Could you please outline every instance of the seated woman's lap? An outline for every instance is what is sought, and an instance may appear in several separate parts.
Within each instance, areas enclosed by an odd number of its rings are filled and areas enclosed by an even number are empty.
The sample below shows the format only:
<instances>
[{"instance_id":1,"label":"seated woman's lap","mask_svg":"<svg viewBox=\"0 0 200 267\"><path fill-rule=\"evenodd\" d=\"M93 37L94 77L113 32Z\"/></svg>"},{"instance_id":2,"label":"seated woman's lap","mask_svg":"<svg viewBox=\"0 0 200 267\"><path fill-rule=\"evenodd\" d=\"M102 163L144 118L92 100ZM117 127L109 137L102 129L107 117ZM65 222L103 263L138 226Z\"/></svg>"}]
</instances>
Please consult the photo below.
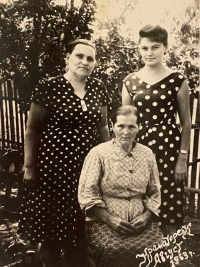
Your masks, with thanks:
<instances>
[{"instance_id":1,"label":"seated woman's lap","mask_svg":"<svg viewBox=\"0 0 200 267\"><path fill-rule=\"evenodd\" d=\"M93 253L93 259L96 263L97 267L109 267L113 266L118 267L131 267L138 266L141 261L141 258L136 259L136 255L143 253L145 248L153 246L155 244L160 242L163 236L161 231L156 222L152 222L148 224L147 228L141 233L137 235L126 237L120 235L104 223L98 222L86 222L86 232L88 244L91 249Z\"/></svg>"}]
</instances>

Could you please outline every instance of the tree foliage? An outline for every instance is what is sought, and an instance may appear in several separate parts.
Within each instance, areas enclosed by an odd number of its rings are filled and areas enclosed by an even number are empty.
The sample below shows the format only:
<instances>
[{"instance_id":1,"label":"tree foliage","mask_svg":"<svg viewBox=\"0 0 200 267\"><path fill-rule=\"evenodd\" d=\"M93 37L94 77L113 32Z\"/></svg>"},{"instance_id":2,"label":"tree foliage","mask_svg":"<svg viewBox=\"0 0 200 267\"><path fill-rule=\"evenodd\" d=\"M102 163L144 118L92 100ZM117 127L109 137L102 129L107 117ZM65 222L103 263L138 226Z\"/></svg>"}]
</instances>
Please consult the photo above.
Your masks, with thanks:
<instances>
[{"instance_id":1,"label":"tree foliage","mask_svg":"<svg viewBox=\"0 0 200 267\"><path fill-rule=\"evenodd\" d=\"M79 8L74 6L73 4L65 6L55 5L54 1L50 0L18 0L5 5L0 5L1 17L1 26L0 30L1 34L0 44L1 50L1 57L0 59L3 78L4 77L14 76L15 85L19 90L20 94L21 108L26 111L29 107L30 94L37 85L39 80L59 75L64 72L65 64L65 44L76 38L85 38L90 39L92 32L90 25L94 19L95 2L91 0L83 0L82 4Z\"/></svg>"},{"instance_id":2,"label":"tree foliage","mask_svg":"<svg viewBox=\"0 0 200 267\"><path fill-rule=\"evenodd\" d=\"M126 16L123 9L121 15L116 19L111 21L109 18L105 21L99 23L99 30L109 29L107 37L103 39L101 37L96 40L99 60L99 64L96 69L95 74L105 82L113 100L113 106L121 105L121 94L122 82L126 75L131 72L139 70L143 65L137 47L137 40L135 40L131 37L123 37L121 33L121 29L123 25L125 16ZM193 94L199 86L199 67L198 62L199 56L199 52L197 48L199 41L199 8L198 3L194 2L186 9L185 20L183 21L178 18L174 17L173 22L174 26L169 34L174 36L174 40L173 44L170 48L165 57L166 64L173 69L177 70L184 74L188 80L191 91ZM132 5L132 10L137 4L136 0ZM165 18L167 21L167 13Z\"/></svg>"},{"instance_id":3,"label":"tree foliage","mask_svg":"<svg viewBox=\"0 0 200 267\"><path fill-rule=\"evenodd\" d=\"M17 0L6 5L0 4L0 10L1 14L0 21L0 60L3 77L14 77L15 85L20 93L20 102L22 110L27 110L29 106L29 101L31 92L37 85L39 80L45 79L59 75L65 71L65 44L76 38L85 38L90 39L95 36L95 28L91 27L95 19L96 3L92 0L82 0L82 4L79 8L74 5L74 1L65 6L56 5L53 0ZM113 102L112 107L121 104L121 95L122 81L128 73L139 70L143 66L140 57L137 47L137 41L127 36L122 35L121 27L126 23L126 12L131 10L134 11L138 1L126 0L118 18L109 18L99 21L97 28L101 35L95 39L97 50L97 58L98 62L93 75L101 80L105 83L112 98ZM196 49L199 41L199 28L198 24L199 14L199 7L196 0L188 7L183 21L179 18L174 17L173 26L170 35L174 35L174 41L173 45L169 50L166 56L166 64L170 67L182 72L188 79L191 91L195 91L199 84L199 68L198 63L199 51ZM108 33L106 37L101 34L105 28Z\"/></svg>"}]
</instances>

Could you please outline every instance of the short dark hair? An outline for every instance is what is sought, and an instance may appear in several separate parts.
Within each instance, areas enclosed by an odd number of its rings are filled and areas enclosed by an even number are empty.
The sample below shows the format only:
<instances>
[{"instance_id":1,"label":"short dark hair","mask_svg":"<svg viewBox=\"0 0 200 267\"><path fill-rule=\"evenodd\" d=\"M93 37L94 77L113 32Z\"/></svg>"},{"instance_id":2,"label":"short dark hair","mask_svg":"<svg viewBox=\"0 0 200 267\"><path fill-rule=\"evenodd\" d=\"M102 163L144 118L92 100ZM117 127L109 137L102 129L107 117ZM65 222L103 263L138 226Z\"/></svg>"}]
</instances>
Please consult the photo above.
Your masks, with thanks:
<instances>
[{"instance_id":1,"label":"short dark hair","mask_svg":"<svg viewBox=\"0 0 200 267\"><path fill-rule=\"evenodd\" d=\"M143 38L147 38L153 41L161 43L163 43L165 47L166 46L168 45L168 33L165 29L158 25L145 25L139 32L139 43L142 37Z\"/></svg>"},{"instance_id":2,"label":"short dark hair","mask_svg":"<svg viewBox=\"0 0 200 267\"><path fill-rule=\"evenodd\" d=\"M117 122L117 116L121 115L125 116L130 115L135 115L137 117L137 121L136 122L138 126L140 123L140 115L138 111L134 106L130 105L126 105L118 107L112 115L112 119L113 125Z\"/></svg>"},{"instance_id":3,"label":"short dark hair","mask_svg":"<svg viewBox=\"0 0 200 267\"><path fill-rule=\"evenodd\" d=\"M67 44L66 48L66 52L70 54L72 53L76 45L81 44L82 44L92 47L96 52L96 49L94 43L93 44L90 40L84 39L77 39Z\"/></svg>"}]
</instances>

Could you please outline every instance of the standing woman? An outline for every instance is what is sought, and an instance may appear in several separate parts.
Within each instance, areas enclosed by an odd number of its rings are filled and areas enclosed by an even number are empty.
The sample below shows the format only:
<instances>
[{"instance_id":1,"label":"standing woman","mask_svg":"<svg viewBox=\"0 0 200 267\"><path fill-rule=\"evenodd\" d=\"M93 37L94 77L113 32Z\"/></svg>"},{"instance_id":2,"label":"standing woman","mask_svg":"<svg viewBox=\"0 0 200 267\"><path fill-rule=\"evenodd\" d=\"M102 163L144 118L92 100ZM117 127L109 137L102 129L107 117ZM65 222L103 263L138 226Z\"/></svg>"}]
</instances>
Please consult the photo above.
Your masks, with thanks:
<instances>
[{"instance_id":1,"label":"standing woman","mask_svg":"<svg viewBox=\"0 0 200 267\"><path fill-rule=\"evenodd\" d=\"M26 129L25 138L25 159L24 163L25 169L24 177L25 187L24 200L21 211L21 215L19 225L19 233L22 233L29 240L42 244L42 249L47 255L47 266L59 267L60 253L61 249L65 249L66 253L65 266L76 267L83 267L83 259L77 264L78 258L77 251L83 251L84 229L84 222L78 202L77 197L78 182L82 165L85 157L91 148L101 142L108 141L110 138L107 123L107 105L109 101L108 95L103 83L96 79L89 77L93 70L95 65L95 55L96 51L94 45L86 39L79 39L70 43L67 48L67 71L64 75L53 79L40 86L37 93L33 98Z\"/></svg>"},{"instance_id":2,"label":"standing woman","mask_svg":"<svg viewBox=\"0 0 200 267\"><path fill-rule=\"evenodd\" d=\"M167 50L168 42L168 34L166 30L159 26L147 25L140 30L139 35L139 46L142 59L145 65L142 69L135 73L131 73L124 79L124 83L122 91L122 101L123 105L133 104L137 108L141 115L142 122L137 137L137 141L150 147L156 156L160 177L161 187L161 202L160 221L164 234L172 234L182 225L184 217L183 210L184 204L183 200L184 194L184 183L187 177L187 162L190 139L191 125L189 102L189 88L186 80L181 73L174 71L163 64L163 57ZM177 111L180 119L180 130L176 122L176 117Z\"/></svg>"}]
</instances>

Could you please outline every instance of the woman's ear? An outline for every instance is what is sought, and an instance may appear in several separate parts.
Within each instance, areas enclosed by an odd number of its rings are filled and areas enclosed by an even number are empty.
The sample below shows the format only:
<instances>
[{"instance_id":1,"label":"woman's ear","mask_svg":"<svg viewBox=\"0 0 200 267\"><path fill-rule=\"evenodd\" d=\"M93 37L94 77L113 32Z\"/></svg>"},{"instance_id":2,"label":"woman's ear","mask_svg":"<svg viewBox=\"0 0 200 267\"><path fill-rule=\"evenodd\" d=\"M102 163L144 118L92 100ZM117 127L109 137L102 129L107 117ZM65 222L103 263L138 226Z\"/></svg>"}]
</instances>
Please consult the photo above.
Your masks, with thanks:
<instances>
[{"instance_id":1,"label":"woman's ear","mask_svg":"<svg viewBox=\"0 0 200 267\"><path fill-rule=\"evenodd\" d=\"M166 44L165 49L164 55L166 55L166 54L168 50L168 44L167 46Z\"/></svg>"},{"instance_id":2,"label":"woman's ear","mask_svg":"<svg viewBox=\"0 0 200 267\"><path fill-rule=\"evenodd\" d=\"M66 58L66 62L68 65L70 55L71 54L67 53Z\"/></svg>"}]
</instances>

